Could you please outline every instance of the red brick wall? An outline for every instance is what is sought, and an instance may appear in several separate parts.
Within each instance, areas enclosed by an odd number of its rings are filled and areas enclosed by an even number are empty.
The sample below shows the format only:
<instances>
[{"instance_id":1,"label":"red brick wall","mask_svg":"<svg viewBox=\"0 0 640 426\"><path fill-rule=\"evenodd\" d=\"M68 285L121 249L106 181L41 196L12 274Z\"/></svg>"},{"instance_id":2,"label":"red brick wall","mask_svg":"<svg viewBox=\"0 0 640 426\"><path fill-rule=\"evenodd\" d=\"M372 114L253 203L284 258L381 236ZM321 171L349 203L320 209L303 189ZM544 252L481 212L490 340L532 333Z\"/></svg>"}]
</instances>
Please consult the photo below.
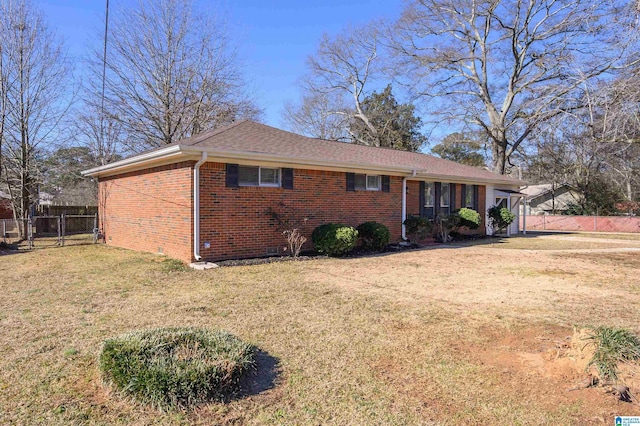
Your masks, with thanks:
<instances>
[{"instance_id":1,"label":"red brick wall","mask_svg":"<svg viewBox=\"0 0 640 426\"><path fill-rule=\"evenodd\" d=\"M365 221L374 220L385 224L390 229L393 241L399 241L401 236L401 197L402 177L390 177L390 192L374 191L346 191L346 173L325 171L294 169L294 189L259 187L226 188L225 183L225 164L207 163L201 167L201 246L208 242L211 248L201 248L202 257L208 260L217 260L265 255L268 248L277 248L281 254L286 243L276 219L269 213L271 209L284 219L292 219L290 227L299 227L308 240L304 249L312 249L311 234L316 226L329 222L340 222L355 226Z\"/></svg>"},{"instance_id":2,"label":"red brick wall","mask_svg":"<svg viewBox=\"0 0 640 426\"><path fill-rule=\"evenodd\" d=\"M407 217L412 215L416 216L420 216L420 194L420 181L407 180Z\"/></svg>"},{"instance_id":3,"label":"red brick wall","mask_svg":"<svg viewBox=\"0 0 640 426\"><path fill-rule=\"evenodd\" d=\"M11 201L8 199L0 198L0 219L13 219L13 212L11 204Z\"/></svg>"},{"instance_id":4,"label":"red brick wall","mask_svg":"<svg viewBox=\"0 0 640 426\"><path fill-rule=\"evenodd\" d=\"M420 183L419 181L407 180L407 187L408 191L407 198L407 216L420 214L420 205L419 201ZM460 232L467 234L485 234L485 222L486 200L486 186L479 185L478 192L478 213L480 213L482 222L478 229L474 230L463 230ZM461 184L450 184L456 186L456 194L455 203L456 209L461 208L463 198L461 192Z\"/></svg>"},{"instance_id":5,"label":"red brick wall","mask_svg":"<svg viewBox=\"0 0 640 426\"><path fill-rule=\"evenodd\" d=\"M115 177L101 178L99 184L99 216L107 244L130 249L157 253L161 252L171 257L190 262L192 258L193 231L192 226L192 171L194 162L184 162L120 175Z\"/></svg>"},{"instance_id":6,"label":"red brick wall","mask_svg":"<svg viewBox=\"0 0 640 426\"><path fill-rule=\"evenodd\" d=\"M373 220L383 223L390 228L393 242L401 240L401 200L402 178L391 176L390 181L390 192L374 191L346 191L346 177L344 172L336 172L296 169L294 173L294 189L259 187L227 188L225 164L208 162L201 166L200 253L205 260L218 260L262 256L270 249L282 254L286 245L282 230L297 227L309 239L303 249L312 249L311 234L316 225L331 222L340 222L355 226L366 221ZM108 244L141 251L159 252L184 261L193 261L192 190L193 162L183 162L101 179L99 185L99 195L101 226ZM407 215L419 215L419 181L408 180ZM479 196L481 213L485 208L485 187L481 185ZM456 205L460 205L459 194Z\"/></svg>"}]
</instances>

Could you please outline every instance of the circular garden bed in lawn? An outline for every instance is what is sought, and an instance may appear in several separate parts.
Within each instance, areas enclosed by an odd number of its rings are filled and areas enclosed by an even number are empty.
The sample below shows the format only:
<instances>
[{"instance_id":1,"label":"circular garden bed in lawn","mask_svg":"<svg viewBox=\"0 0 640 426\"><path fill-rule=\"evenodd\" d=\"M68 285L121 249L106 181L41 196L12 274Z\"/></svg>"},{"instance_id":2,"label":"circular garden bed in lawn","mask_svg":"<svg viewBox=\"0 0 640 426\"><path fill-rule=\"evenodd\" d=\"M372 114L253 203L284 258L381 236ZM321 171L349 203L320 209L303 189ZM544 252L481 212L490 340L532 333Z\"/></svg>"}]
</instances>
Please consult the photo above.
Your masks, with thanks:
<instances>
[{"instance_id":1,"label":"circular garden bed in lawn","mask_svg":"<svg viewBox=\"0 0 640 426\"><path fill-rule=\"evenodd\" d=\"M140 402L150 404L159 409L184 408L214 400L224 400L232 396L238 389L240 381L245 374L255 366L255 352L253 347L227 332L185 327L186 328L158 328L128 333L105 341L100 358L100 365L105 381L113 385L119 392Z\"/></svg>"}]
</instances>

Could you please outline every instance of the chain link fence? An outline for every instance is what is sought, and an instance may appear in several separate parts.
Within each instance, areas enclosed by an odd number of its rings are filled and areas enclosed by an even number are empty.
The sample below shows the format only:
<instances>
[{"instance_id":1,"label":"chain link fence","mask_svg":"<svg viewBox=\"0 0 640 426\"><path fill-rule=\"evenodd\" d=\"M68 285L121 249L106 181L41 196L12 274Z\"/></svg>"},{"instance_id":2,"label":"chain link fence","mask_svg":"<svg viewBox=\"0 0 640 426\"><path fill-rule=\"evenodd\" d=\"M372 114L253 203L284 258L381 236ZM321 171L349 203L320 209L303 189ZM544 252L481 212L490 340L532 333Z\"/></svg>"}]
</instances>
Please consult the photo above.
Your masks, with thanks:
<instances>
[{"instance_id":1,"label":"chain link fence","mask_svg":"<svg viewBox=\"0 0 640 426\"><path fill-rule=\"evenodd\" d=\"M2 219L0 222L0 228L1 236L0 240L5 244L16 240L19 238L19 233L18 228L16 222L12 219Z\"/></svg>"},{"instance_id":2,"label":"chain link fence","mask_svg":"<svg viewBox=\"0 0 640 426\"><path fill-rule=\"evenodd\" d=\"M29 248L72 245L77 244L89 244L96 243L98 239L98 230L97 226L98 222L97 214L91 215L67 215L63 214L59 216L37 216L29 218L26 225L27 230L26 235Z\"/></svg>"},{"instance_id":3,"label":"chain link fence","mask_svg":"<svg viewBox=\"0 0 640 426\"><path fill-rule=\"evenodd\" d=\"M526 216L526 229L533 231L542 231L546 230L561 231L609 232L628 233L640 233L640 217L634 216L580 216L558 215L545 215ZM521 227L524 218L520 217Z\"/></svg>"}]
</instances>

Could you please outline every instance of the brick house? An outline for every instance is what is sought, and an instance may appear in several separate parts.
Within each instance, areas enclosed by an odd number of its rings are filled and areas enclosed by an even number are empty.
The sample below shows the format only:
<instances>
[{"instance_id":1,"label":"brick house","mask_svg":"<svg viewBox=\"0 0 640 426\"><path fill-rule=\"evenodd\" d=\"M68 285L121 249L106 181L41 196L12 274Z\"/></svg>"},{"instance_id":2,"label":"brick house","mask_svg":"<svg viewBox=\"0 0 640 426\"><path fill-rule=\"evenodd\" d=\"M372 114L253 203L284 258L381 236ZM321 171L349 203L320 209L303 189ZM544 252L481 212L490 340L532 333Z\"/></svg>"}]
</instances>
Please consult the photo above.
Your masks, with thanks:
<instances>
[{"instance_id":1,"label":"brick house","mask_svg":"<svg viewBox=\"0 0 640 426\"><path fill-rule=\"evenodd\" d=\"M389 227L394 242L404 238L403 219L409 215L432 216L466 206L473 208L482 214L489 204L495 204L494 190L517 191L521 182L501 175L422 154L309 138L250 121L241 121L225 127L103 166L88 170L84 174L98 179L100 225L107 244L135 250L161 253L186 262L251 257L282 253L285 245L282 229L297 227L308 237L306 248L311 248L310 234L316 226L329 222L341 222L355 226L366 221L375 220Z\"/></svg>"}]
</instances>

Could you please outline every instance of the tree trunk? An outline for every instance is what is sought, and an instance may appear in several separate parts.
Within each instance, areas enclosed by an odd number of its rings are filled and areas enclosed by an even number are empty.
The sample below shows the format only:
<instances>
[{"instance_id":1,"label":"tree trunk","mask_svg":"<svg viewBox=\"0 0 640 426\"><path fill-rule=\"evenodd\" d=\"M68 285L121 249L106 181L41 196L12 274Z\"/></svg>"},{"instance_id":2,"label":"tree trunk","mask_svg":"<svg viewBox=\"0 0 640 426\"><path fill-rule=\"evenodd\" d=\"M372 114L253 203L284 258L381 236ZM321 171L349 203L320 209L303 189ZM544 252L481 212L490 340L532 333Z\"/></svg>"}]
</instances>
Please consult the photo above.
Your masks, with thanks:
<instances>
[{"instance_id":1,"label":"tree trunk","mask_svg":"<svg viewBox=\"0 0 640 426\"><path fill-rule=\"evenodd\" d=\"M507 157L506 154L506 149L507 143L505 139L504 142L498 142L494 140L493 143L493 171L500 174L504 175L506 172L506 161Z\"/></svg>"}]
</instances>

